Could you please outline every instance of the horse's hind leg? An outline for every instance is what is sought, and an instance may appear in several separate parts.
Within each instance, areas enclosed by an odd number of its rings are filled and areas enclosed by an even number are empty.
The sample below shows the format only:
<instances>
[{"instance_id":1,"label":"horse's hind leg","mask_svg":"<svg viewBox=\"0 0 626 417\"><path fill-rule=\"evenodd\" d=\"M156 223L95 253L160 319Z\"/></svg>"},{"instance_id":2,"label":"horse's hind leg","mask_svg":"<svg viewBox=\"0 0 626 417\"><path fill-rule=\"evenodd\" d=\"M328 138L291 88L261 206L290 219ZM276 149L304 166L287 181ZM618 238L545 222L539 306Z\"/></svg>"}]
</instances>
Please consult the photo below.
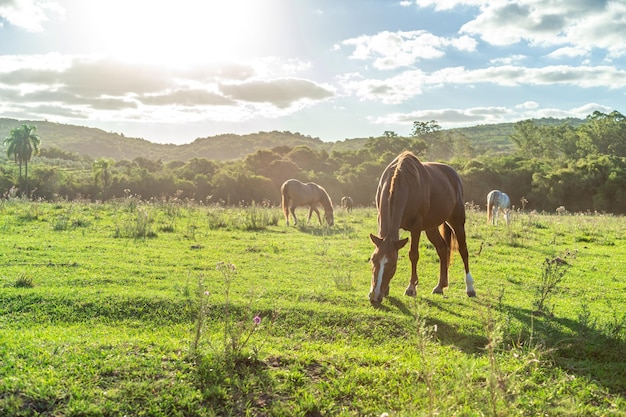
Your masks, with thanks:
<instances>
[{"instance_id":1,"label":"horse's hind leg","mask_svg":"<svg viewBox=\"0 0 626 417\"><path fill-rule=\"evenodd\" d=\"M292 215L292 217L294 221L294 226L297 225L298 221L296 216L295 211L296 206L294 205L292 205L289 209Z\"/></svg>"},{"instance_id":2,"label":"horse's hind leg","mask_svg":"<svg viewBox=\"0 0 626 417\"><path fill-rule=\"evenodd\" d=\"M440 260L440 272L438 285L432 290L432 294L443 294L444 289L448 287L448 272L450 252L450 248L448 243L440 233L438 228L434 228L426 231L426 235L435 247Z\"/></svg>"},{"instance_id":3,"label":"horse's hind leg","mask_svg":"<svg viewBox=\"0 0 626 417\"><path fill-rule=\"evenodd\" d=\"M463 261L466 275L465 278L466 288L466 292L469 297L476 297L476 292L473 285L474 281L469 269L469 258L466 239L466 235L464 225L464 220L460 221L451 222L450 224L454 231L457 240L459 253Z\"/></svg>"}]
</instances>

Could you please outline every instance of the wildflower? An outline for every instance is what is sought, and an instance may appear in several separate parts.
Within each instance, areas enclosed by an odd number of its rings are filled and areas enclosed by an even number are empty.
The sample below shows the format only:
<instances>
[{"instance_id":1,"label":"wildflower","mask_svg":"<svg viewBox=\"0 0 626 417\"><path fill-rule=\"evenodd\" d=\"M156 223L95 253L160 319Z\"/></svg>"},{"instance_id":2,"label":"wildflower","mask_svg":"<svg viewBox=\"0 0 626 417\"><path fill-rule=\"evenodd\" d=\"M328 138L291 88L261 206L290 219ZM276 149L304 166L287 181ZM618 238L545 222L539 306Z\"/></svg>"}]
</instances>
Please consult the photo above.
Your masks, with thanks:
<instances>
[{"instance_id":1,"label":"wildflower","mask_svg":"<svg viewBox=\"0 0 626 417\"><path fill-rule=\"evenodd\" d=\"M208 291L204 291L204 295L206 296L210 296L210 292Z\"/></svg>"},{"instance_id":2,"label":"wildflower","mask_svg":"<svg viewBox=\"0 0 626 417\"><path fill-rule=\"evenodd\" d=\"M253 319L253 320L255 324L255 325L259 325L261 322L261 317L258 315L256 315Z\"/></svg>"}]
</instances>

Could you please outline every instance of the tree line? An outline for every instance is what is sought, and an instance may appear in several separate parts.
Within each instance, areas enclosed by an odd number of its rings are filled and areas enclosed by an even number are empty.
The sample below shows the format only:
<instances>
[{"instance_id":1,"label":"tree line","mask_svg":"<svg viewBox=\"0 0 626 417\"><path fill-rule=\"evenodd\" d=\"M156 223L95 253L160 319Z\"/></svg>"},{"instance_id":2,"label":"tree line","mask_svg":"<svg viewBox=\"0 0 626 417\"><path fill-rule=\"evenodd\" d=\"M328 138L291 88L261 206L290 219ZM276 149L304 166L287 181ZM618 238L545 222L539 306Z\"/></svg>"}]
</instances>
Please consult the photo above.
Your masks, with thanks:
<instances>
[{"instance_id":1,"label":"tree line","mask_svg":"<svg viewBox=\"0 0 626 417\"><path fill-rule=\"evenodd\" d=\"M423 160L443 161L457 169L464 182L466 201L484 207L487 193L494 188L509 193L514 206L521 208L523 200L526 210L553 211L562 205L570 212L598 211L619 214L626 214L626 119L619 111L608 113L594 112L581 124L543 125L532 120L518 121L509 139L515 144L515 150L505 154L495 154L486 148L478 152L464 135L456 131L443 131L436 121L415 121L410 136L404 137L388 130L378 137L370 137L360 149L336 151L315 150L307 146L281 146L256 151L239 160L219 161L202 158L167 162L141 157L130 160L96 159L55 148L40 148L45 139L40 139L32 126L22 126L13 130L3 143L7 146L7 159L0 161L0 188L6 196L19 195L33 199L85 199L102 201L133 196L147 200L170 199L190 200L201 204L248 205L254 203L280 204L280 185L289 178L315 182L323 186L335 202L348 195L352 197L356 205L372 205L379 177L388 163L403 150L411 150Z\"/></svg>"}]
</instances>

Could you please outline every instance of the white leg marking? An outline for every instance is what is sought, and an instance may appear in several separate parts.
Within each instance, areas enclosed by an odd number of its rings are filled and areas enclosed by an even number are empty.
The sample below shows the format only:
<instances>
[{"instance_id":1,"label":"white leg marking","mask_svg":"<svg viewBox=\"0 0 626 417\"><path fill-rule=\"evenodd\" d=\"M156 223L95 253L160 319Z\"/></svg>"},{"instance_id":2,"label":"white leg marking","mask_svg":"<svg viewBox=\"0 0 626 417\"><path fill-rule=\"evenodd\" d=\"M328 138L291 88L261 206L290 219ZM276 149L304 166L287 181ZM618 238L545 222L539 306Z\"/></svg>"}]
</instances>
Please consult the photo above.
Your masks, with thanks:
<instances>
[{"instance_id":1,"label":"white leg marking","mask_svg":"<svg viewBox=\"0 0 626 417\"><path fill-rule=\"evenodd\" d=\"M468 293L473 292L475 291L473 285L474 281L472 276L471 273L467 272L465 280L466 284L466 290Z\"/></svg>"},{"instance_id":2,"label":"white leg marking","mask_svg":"<svg viewBox=\"0 0 626 417\"><path fill-rule=\"evenodd\" d=\"M387 258L383 257L380 261L379 271L376 282L376 286L374 291L374 295L376 299L378 299L381 289L385 264L387 263Z\"/></svg>"}]
</instances>

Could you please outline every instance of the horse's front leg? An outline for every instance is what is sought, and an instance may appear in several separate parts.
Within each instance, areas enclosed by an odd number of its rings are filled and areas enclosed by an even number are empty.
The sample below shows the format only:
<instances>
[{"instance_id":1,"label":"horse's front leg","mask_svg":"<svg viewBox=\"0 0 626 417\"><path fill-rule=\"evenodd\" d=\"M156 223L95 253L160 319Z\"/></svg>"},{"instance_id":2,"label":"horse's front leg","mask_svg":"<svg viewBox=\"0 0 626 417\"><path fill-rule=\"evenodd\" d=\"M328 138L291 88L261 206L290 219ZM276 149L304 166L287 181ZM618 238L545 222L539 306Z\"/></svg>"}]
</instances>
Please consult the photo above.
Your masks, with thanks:
<instances>
[{"instance_id":1,"label":"horse's front leg","mask_svg":"<svg viewBox=\"0 0 626 417\"><path fill-rule=\"evenodd\" d=\"M409 256L411 263L411 276L409 284L405 291L405 295L415 297L417 294L416 288L418 284L417 264L419 259L419 243L421 231L416 232L411 232L411 243L409 252Z\"/></svg>"},{"instance_id":2,"label":"horse's front leg","mask_svg":"<svg viewBox=\"0 0 626 417\"><path fill-rule=\"evenodd\" d=\"M440 261L440 272L438 285L432 290L433 294L444 294L444 289L448 287L448 272L450 253L449 245L442 236L437 228L426 230L426 234L428 238L435 247L437 251Z\"/></svg>"},{"instance_id":3,"label":"horse's front leg","mask_svg":"<svg viewBox=\"0 0 626 417\"><path fill-rule=\"evenodd\" d=\"M310 206L310 209L308 218L308 222L309 224L312 216L312 214L314 211L317 215L320 225L322 225L321 217L318 209L314 206Z\"/></svg>"}]
</instances>

